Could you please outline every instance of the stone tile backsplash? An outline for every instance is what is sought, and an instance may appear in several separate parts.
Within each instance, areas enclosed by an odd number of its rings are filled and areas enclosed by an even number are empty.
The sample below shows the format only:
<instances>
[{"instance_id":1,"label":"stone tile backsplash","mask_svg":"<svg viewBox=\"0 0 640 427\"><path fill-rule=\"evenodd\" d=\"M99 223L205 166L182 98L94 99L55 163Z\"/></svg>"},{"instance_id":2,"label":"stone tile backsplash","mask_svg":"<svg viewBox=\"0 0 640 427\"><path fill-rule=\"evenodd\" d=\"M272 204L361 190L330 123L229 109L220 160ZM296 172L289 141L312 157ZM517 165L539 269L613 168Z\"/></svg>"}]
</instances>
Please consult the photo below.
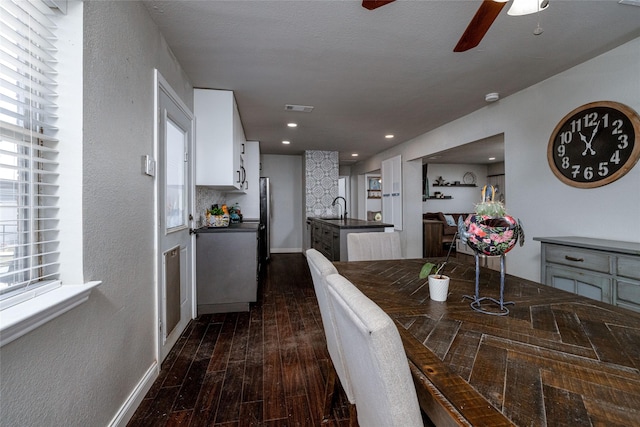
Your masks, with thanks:
<instances>
[{"instance_id":1,"label":"stone tile backsplash","mask_svg":"<svg viewBox=\"0 0 640 427\"><path fill-rule=\"evenodd\" d=\"M197 226L203 225L206 212L213 204L221 205L226 203L226 194L218 190L203 186L196 186L195 200L196 212L194 217L197 222Z\"/></svg>"}]
</instances>

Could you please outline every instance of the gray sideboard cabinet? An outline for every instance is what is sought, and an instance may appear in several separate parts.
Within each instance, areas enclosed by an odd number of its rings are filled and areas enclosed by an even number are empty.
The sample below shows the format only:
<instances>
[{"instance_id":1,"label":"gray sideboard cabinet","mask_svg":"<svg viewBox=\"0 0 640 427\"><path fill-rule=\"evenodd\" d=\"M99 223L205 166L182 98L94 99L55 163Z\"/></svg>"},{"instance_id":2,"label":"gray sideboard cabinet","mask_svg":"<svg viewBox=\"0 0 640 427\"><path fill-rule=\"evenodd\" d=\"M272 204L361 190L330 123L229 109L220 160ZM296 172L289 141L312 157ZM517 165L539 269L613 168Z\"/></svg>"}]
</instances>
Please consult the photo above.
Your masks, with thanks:
<instances>
[{"instance_id":1,"label":"gray sideboard cabinet","mask_svg":"<svg viewBox=\"0 0 640 427\"><path fill-rule=\"evenodd\" d=\"M640 312L640 243L580 237L537 237L533 239L541 242L541 280L547 285L621 307Z\"/></svg>"}]
</instances>

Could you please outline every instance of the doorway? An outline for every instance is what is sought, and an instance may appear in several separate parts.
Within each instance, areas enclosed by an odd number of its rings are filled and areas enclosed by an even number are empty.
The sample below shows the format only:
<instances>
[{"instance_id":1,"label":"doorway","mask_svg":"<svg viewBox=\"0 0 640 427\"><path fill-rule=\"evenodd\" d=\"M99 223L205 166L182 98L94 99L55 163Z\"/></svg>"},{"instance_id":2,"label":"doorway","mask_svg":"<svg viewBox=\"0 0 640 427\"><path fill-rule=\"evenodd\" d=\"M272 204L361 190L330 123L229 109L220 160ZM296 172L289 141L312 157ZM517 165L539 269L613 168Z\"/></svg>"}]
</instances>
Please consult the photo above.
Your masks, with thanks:
<instances>
[{"instance_id":1,"label":"doorway","mask_svg":"<svg viewBox=\"0 0 640 427\"><path fill-rule=\"evenodd\" d=\"M193 221L193 173L192 160L190 155L193 150L193 115L156 69L156 151L157 157L156 180L157 222L156 232L157 322L158 340L157 355L159 365L163 361L189 322L196 314L194 297L193 252L193 238L190 232Z\"/></svg>"}]
</instances>

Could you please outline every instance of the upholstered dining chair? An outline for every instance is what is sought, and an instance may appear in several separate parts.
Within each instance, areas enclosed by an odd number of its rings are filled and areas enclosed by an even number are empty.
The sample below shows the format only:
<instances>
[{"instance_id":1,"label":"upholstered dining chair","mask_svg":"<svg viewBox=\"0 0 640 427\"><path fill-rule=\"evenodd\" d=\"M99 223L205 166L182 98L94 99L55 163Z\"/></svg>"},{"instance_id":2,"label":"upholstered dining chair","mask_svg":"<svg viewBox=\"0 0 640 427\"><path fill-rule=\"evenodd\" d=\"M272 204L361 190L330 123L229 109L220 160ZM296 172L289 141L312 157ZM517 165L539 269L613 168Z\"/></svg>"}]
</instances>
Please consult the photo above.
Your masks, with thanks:
<instances>
[{"instance_id":1,"label":"upholstered dining chair","mask_svg":"<svg viewBox=\"0 0 640 427\"><path fill-rule=\"evenodd\" d=\"M402 258L399 234L395 232L370 232L368 233L351 233L347 234L347 257L348 261L368 261L375 260L398 259Z\"/></svg>"},{"instance_id":2,"label":"upholstered dining chair","mask_svg":"<svg viewBox=\"0 0 640 427\"><path fill-rule=\"evenodd\" d=\"M308 263L320 311L323 326L327 343L328 352L335 369L335 374L330 370L327 381L325 393L325 400L322 417L327 419L331 410L331 404L336 387L335 380L336 373L351 406L355 404L351 383L337 336L336 326L328 299L326 277L331 274L337 274L338 272L333 264L317 250L313 249L309 249L306 253Z\"/></svg>"},{"instance_id":3,"label":"upholstered dining chair","mask_svg":"<svg viewBox=\"0 0 640 427\"><path fill-rule=\"evenodd\" d=\"M423 426L422 417L403 344L398 331L393 321L386 313L345 278L338 274L327 275L329 301L338 330L338 339L344 354L355 398L358 424L362 427L406 427Z\"/></svg>"}]
</instances>

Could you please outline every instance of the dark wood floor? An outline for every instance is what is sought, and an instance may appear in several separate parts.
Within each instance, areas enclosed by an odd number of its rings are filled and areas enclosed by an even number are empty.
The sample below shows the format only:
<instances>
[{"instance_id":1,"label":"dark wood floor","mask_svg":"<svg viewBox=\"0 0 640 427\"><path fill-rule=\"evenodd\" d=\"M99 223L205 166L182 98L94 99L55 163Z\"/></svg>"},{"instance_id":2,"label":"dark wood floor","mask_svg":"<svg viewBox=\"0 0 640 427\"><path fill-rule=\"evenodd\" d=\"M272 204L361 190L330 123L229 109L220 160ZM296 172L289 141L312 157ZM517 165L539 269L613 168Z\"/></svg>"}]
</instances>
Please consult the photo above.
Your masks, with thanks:
<instances>
[{"instance_id":1,"label":"dark wood floor","mask_svg":"<svg viewBox=\"0 0 640 427\"><path fill-rule=\"evenodd\" d=\"M251 312L210 315L203 315L191 322L162 365L160 375L130 421L129 426L316 426L320 425L325 380L330 364L319 311L306 261L302 254L273 254L259 291L259 301L252 305ZM340 389L330 418L324 426L349 426L349 410L344 392Z\"/></svg>"}]
</instances>

